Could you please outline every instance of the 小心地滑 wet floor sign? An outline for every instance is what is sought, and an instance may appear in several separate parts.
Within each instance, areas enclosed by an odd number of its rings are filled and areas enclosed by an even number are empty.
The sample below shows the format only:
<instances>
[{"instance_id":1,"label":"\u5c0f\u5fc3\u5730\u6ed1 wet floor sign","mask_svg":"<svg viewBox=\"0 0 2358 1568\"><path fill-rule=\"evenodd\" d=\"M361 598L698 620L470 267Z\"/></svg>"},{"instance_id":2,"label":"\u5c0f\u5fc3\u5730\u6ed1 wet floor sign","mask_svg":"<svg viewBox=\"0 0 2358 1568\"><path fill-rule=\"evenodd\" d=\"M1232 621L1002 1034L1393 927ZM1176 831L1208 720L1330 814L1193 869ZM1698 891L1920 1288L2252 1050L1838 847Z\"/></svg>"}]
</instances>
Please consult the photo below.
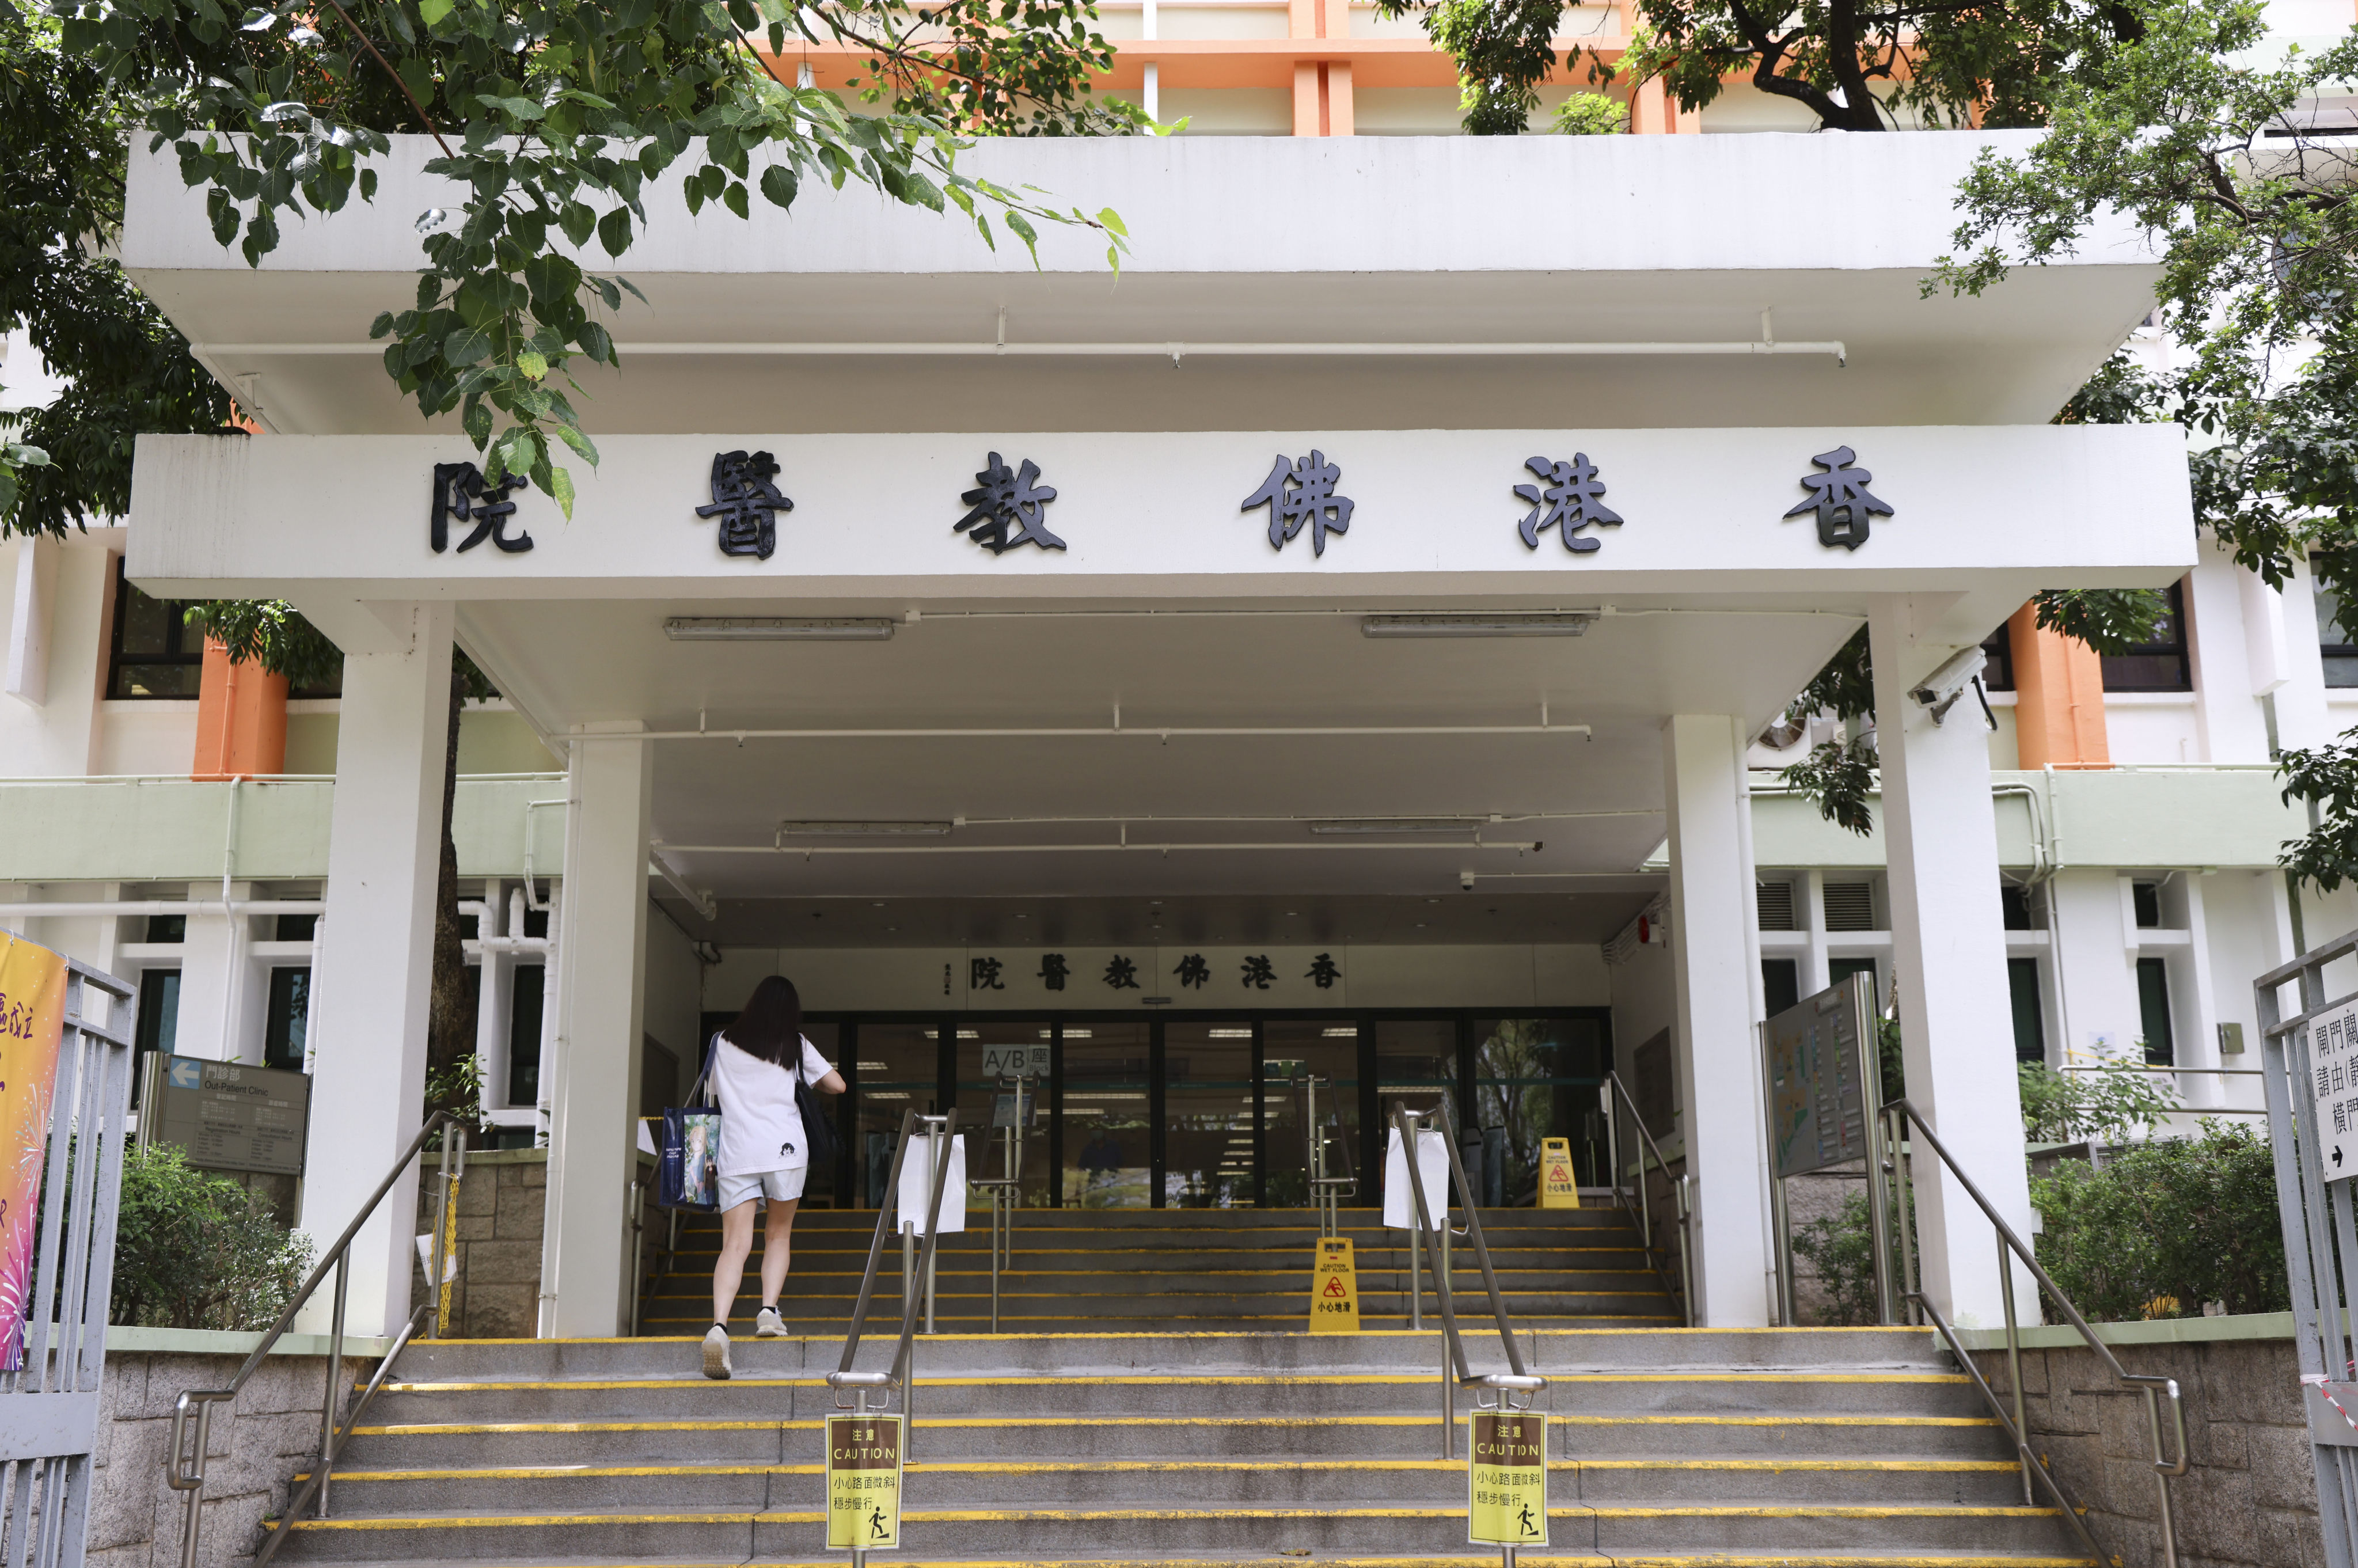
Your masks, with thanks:
<instances>
[{"instance_id":1,"label":"\u5c0f\u5fc3\u5730\u6ed1 wet floor sign","mask_svg":"<svg viewBox=\"0 0 2358 1568\"><path fill-rule=\"evenodd\" d=\"M1542 1139L1541 1166L1541 1206L1544 1208L1576 1208L1580 1206L1576 1174L1572 1158L1570 1140L1565 1138Z\"/></svg>"},{"instance_id":2,"label":"\u5c0f\u5fc3\u5730\u6ed1 wet floor sign","mask_svg":"<svg viewBox=\"0 0 2358 1568\"><path fill-rule=\"evenodd\" d=\"M1353 1242L1345 1237L1320 1239L1314 1266L1309 1331L1314 1333L1357 1333L1361 1329Z\"/></svg>"}]
</instances>

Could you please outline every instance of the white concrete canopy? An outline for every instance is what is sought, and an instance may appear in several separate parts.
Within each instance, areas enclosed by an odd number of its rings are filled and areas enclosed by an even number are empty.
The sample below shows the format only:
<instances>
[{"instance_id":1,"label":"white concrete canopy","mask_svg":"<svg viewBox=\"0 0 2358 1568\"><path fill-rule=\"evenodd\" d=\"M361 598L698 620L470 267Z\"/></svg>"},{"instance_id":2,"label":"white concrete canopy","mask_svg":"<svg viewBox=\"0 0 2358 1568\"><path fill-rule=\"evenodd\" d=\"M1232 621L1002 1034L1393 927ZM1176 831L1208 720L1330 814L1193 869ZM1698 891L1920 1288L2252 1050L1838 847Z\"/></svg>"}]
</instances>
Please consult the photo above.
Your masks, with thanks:
<instances>
[{"instance_id":1,"label":"white concrete canopy","mask_svg":"<svg viewBox=\"0 0 2358 1568\"><path fill-rule=\"evenodd\" d=\"M1952 193L1983 148L2019 153L2036 133L1909 135L1462 138L1144 138L985 142L963 157L970 171L1124 219L1132 249L1117 281L1098 232L1044 225L1039 269L1003 232L994 252L958 220L896 207L860 189L806 189L791 214L757 202L749 222L713 208L690 218L677 192L684 165L648 188L651 229L619 263L592 246L581 262L626 275L647 295L612 318L626 372L585 374L585 417L600 432L772 428L840 432L920 429L1160 430L1283 427L1310 406L1336 427L1516 427L1547 414L1588 427L1782 423L1799 407L1826 420L1929 424L2045 421L2150 309L2158 266L2132 224L2104 217L2077 258L2021 272L1978 299L1923 298L1920 284L1952 243ZM414 301L420 212L460 206L448 181L424 174L430 141L396 136L375 203L293 224L257 274L221 247L170 153L133 152L124 254L126 268L275 431L409 433L417 411L384 377L369 321ZM1367 345L1752 342L1763 335L1844 344L1846 368L1831 354L1573 357L1271 354L1242 358L1072 355L1046 360L904 354L911 344L1333 343ZM827 341L862 350L814 360L776 348Z\"/></svg>"}]
</instances>

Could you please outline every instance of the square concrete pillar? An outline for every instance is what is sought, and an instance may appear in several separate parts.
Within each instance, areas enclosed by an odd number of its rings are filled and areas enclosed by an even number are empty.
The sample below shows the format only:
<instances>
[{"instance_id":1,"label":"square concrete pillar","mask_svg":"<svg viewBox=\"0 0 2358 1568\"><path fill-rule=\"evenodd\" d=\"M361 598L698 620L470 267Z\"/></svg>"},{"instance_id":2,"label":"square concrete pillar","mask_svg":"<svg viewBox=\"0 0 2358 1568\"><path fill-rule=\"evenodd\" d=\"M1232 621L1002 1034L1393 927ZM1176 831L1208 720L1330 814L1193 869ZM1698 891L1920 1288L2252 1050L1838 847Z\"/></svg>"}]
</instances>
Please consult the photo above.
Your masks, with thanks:
<instances>
[{"instance_id":1,"label":"square concrete pillar","mask_svg":"<svg viewBox=\"0 0 2358 1568\"><path fill-rule=\"evenodd\" d=\"M1759 1018L1755 891L1741 734L1734 718L1712 715L1672 717L1664 727L1676 1026L1685 1156L1696 1213L1693 1262L1696 1322L1716 1327L1766 1325L1771 1298L1766 1236L1766 1151L1756 1025Z\"/></svg>"},{"instance_id":2,"label":"square concrete pillar","mask_svg":"<svg viewBox=\"0 0 2358 1568\"><path fill-rule=\"evenodd\" d=\"M422 1119L434 899L438 871L441 794L448 741L453 614L448 604L406 604L379 607L390 633L379 652L347 651L344 665L326 891L329 914L313 959L317 1024L308 1145L299 1223L323 1250L341 1234L418 1130ZM392 1334L408 1314L418 1164L412 1162L356 1239L351 1255L347 1332L359 1336ZM328 1291L324 1289L303 1326L325 1330Z\"/></svg>"},{"instance_id":3,"label":"square concrete pillar","mask_svg":"<svg viewBox=\"0 0 2358 1568\"><path fill-rule=\"evenodd\" d=\"M543 1085L551 1111L540 1330L544 1337L599 1337L618 1335L627 1321L626 1192L636 1168L634 1127L644 1001L644 970L652 788L652 751L633 722L590 726L571 746L564 883L555 919L557 1035L553 1082Z\"/></svg>"},{"instance_id":4,"label":"square concrete pillar","mask_svg":"<svg viewBox=\"0 0 2358 1568\"><path fill-rule=\"evenodd\" d=\"M2028 1238L2030 1216L2005 946L1986 727L1979 702L1968 691L1940 722L1908 692L1960 647L1918 637L1914 601L1893 597L1872 606L1870 625L1893 935L1894 984L1898 996L1908 1097L2017 1236ZM1920 1151L1913 1165L1922 1289L1953 1325L1992 1326L2005 1321L1994 1231L1971 1197L1929 1151ZM2035 1281L2018 1266L2014 1272L2017 1304L2027 1322L2039 1322Z\"/></svg>"}]
</instances>

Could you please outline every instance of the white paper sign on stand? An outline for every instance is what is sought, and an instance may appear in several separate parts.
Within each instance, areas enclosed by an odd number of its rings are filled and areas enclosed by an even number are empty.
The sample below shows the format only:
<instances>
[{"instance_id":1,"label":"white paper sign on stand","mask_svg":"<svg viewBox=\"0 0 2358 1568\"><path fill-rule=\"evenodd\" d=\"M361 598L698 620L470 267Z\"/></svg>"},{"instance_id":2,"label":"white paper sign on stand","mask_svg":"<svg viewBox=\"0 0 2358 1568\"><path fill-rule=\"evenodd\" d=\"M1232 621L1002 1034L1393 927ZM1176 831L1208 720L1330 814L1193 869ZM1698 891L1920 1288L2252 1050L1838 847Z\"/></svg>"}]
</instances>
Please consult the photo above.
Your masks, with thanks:
<instances>
[{"instance_id":1,"label":"white paper sign on stand","mask_svg":"<svg viewBox=\"0 0 2358 1568\"><path fill-rule=\"evenodd\" d=\"M1428 1228L1438 1229L1445 1224L1449 1206L1450 1176L1447 1149L1440 1130L1425 1128L1417 1130L1418 1163L1424 1189L1429 1218ZM1410 1185L1407 1161L1398 1127L1389 1130L1384 1173L1384 1226L1396 1228L1414 1228L1416 1202Z\"/></svg>"},{"instance_id":2,"label":"white paper sign on stand","mask_svg":"<svg viewBox=\"0 0 2358 1568\"><path fill-rule=\"evenodd\" d=\"M925 1214L931 1196L933 1141L921 1132L913 1136L903 1167L897 1197L894 1228L896 1232L914 1227L921 1237L925 1233ZM946 1234L964 1231L968 1200L965 1139L962 1135L946 1140L947 1175L940 1207L940 1231Z\"/></svg>"}]
</instances>

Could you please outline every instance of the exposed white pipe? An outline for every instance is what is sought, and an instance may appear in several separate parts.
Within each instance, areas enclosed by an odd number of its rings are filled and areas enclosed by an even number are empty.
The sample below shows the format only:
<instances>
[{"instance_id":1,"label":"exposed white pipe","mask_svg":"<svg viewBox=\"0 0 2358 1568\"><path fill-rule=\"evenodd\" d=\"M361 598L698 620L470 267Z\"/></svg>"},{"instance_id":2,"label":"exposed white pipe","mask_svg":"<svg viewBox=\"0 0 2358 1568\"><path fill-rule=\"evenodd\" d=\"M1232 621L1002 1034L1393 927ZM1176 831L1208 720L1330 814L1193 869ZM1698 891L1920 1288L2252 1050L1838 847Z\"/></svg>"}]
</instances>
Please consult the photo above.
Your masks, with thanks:
<instances>
[{"instance_id":1,"label":"exposed white pipe","mask_svg":"<svg viewBox=\"0 0 2358 1568\"><path fill-rule=\"evenodd\" d=\"M1454 838L1433 841L1368 842L1355 840L1339 841L1199 843L1195 842L988 845L664 845L673 854L753 854L787 856L845 855L1010 854L1238 851L1314 851L1444 849L1458 853L1475 849L1535 851L1543 847L1543 841L1514 842L1467 840Z\"/></svg>"},{"instance_id":2,"label":"exposed white pipe","mask_svg":"<svg viewBox=\"0 0 2358 1568\"><path fill-rule=\"evenodd\" d=\"M171 915L221 916L225 915L324 914L325 903L320 899L305 900L255 900L228 903L206 901L129 900L0 903L0 916L30 918L59 917Z\"/></svg>"},{"instance_id":3,"label":"exposed white pipe","mask_svg":"<svg viewBox=\"0 0 2358 1568\"><path fill-rule=\"evenodd\" d=\"M708 892L693 889L681 874L656 848L650 846L650 863L661 878L682 897L708 923L717 920L717 906Z\"/></svg>"},{"instance_id":4,"label":"exposed white pipe","mask_svg":"<svg viewBox=\"0 0 2358 1568\"><path fill-rule=\"evenodd\" d=\"M1395 737L1501 735L1576 735L1585 740L1593 739L1591 726L1552 724L1390 726L1206 727L1172 726L1132 727L1114 725L1030 728L781 729L703 730L577 732L568 738L574 741L642 741L670 740L745 740L1035 739L1121 736L1168 740L1173 738Z\"/></svg>"},{"instance_id":5,"label":"exposed white pipe","mask_svg":"<svg viewBox=\"0 0 2358 1568\"><path fill-rule=\"evenodd\" d=\"M1514 358L1799 355L1832 358L1846 366L1846 344L1841 341L1115 341L1001 342L961 341L635 341L616 344L622 356L770 357L1103 357L1168 358L1175 367L1186 357L1359 358L1373 357L1497 357ZM222 356L382 356L381 343L297 342L237 342L202 345L203 352Z\"/></svg>"}]
</instances>

